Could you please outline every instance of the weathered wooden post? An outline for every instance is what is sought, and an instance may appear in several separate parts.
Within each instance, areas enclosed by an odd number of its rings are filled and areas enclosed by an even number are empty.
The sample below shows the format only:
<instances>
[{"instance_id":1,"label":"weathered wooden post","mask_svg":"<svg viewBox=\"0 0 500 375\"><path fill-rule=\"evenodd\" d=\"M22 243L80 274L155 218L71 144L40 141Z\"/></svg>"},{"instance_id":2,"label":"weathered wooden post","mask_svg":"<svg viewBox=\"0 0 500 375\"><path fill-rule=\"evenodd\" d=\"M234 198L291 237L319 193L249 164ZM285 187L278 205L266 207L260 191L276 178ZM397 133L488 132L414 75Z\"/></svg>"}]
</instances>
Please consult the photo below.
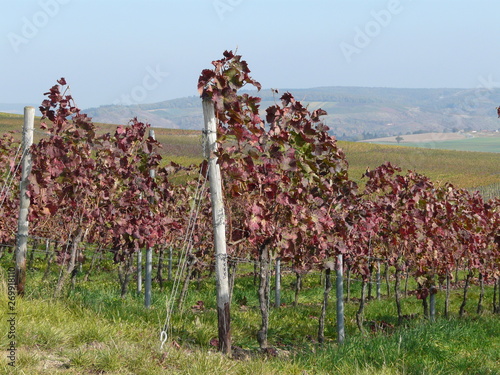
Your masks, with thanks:
<instances>
[{"instance_id":1,"label":"weathered wooden post","mask_svg":"<svg viewBox=\"0 0 500 375\"><path fill-rule=\"evenodd\" d=\"M49 257L50 245L50 239L45 239L45 260Z\"/></svg>"},{"instance_id":2,"label":"weathered wooden post","mask_svg":"<svg viewBox=\"0 0 500 375\"><path fill-rule=\"evenodd\" d=\"M377 300L380 300L381 298L381 266L380 261L377 261L377 265L376 282L376 292Z\"/></svg>"},{"instance_id":3,"label":"weathered wooden post","mask_svg":"<svg viewBox=\"0 0 500 375\"><path fill-rule=\"evenodd\" d=\"M208 168L211 200L212 204L212 215L214 231L215 261L216 278L217 300L218 326L219 342L218 349L229 356L231 355L230 309L230 300L226 245L226 241L225 224L226 220L222 196L222 189L220 168L217 162L217 158L214 153L217 147L217 138L216 119L214 111L214 105L210 98L204 97L202 100L205 128L206 141L205 148L205 156L208 161Z\"/></svg>"},{"instance_id":4,"label":"weathered wooden post","mask_svg":"<svg viewBox=\"0 0 500 375\"><path fill-rule=\"evenodd\" d=\"M319 319L318 340L320 344L324 343L324 331L326 312L328 306L329 294L332 288L331 277L331 273L335 268L335 262L329 261L324 265L325 273L325 285L323 298L322 311Z\"/></svg>"},{"instance_id":5,"label":"weathered wooden post","mask_svg":"<svg viewBox=\"0 0 500 375\"><path fill-rule=\"evenodd\" d=\"M139 249L137 253L137 292L139 295L142 291L142 249Z\"/></svg>"},{"instance_id":6,"label":"weathered wooden post","mask_svg":"<svg viewBox=\"0 0 500 375\"><path fill-rule=\"evenodd\" d=\"M339 344L343 344L345 339L344 312L344 307L343 284L343 255L339 253L337 257L336 274L336 295L337 301L336 305L337 309L337 339Z\"/></svg>"},{"instance_id":7,"label":"weathered wooden post","mask_svg":"<svg viewBox=\"0 0 500 375\"><path fill-rule=\"evenodd\" d=\"M151 300L152 278L152 255L153 251L152 247L148 246L146 250L146 254L145 277L145 308L149 308L151 304ZM153 129L149 129L149 136L155 140L155 133ZM149 172L151 178L154 179L155 177L155 170L151 169ZM153 204L153 199L150 197L150 203Z\"/></svg>"},{"instance_id":8,"label":"weathered wooden post","mask_svg":"<svg viewBox=\"0 0 500 375\"><path fill-rule=\"evenodd\" d=\"M279 308L281 304L281 258L277 258L276 260L275 273L275 308Z\"/></svg>"},{"instance_id":9,"label":"weathered wooden post","mask_svg":"<svg viewBox=\"0 0 500 375\"><path fill-rule=\"evenodd\" d=\"M172 246L170 246L169 248L169 252L168 269L168 281L171 281L172 279L172 271L173 253Z\"/></svg>"},{"instance_id":10,"label":"weathered wooden post","mask_svg":"<svg viewBox=\"0 0 500 375\"><path fill-rule=\"evenodd\" d=\"M431 322L435 322L436 314L436 298L437 290L435 286L431 286L430 291L429 289L430 295L430 310L429 319Z\"/></svg>"},{"instance_id":11,"label":"weathered wooden post","mask_svg":"<svg viewBox=\"0 0 500 375\"><path fill-rule=\"evenodd\" d=\"M20 208L18 220L18 230L16 248L16 258L15 277L18 296L19 295L23 296L25 291L26 273L26 261L27 245L29 229L28 215L30 200L28 193L29 176L31 172L32 162L30 148L33 143L34 120L35 112L35 108L30 106L24 107L24 119L22 143L23 152L22 163L22 173L20 185Z\"/></svg>"},{"instance_id":12,"label":"weathered wooden post","mask_svg":"<svg viewBox=\"0 0 500 375\"><path fill-rule=\"evenodd\" d=\"M149 308L151 304L151 299L152 277L152 249L153 248L149 247L146 250L146 254L145 275L145 308Z\"/></svg>"}]
</instances>

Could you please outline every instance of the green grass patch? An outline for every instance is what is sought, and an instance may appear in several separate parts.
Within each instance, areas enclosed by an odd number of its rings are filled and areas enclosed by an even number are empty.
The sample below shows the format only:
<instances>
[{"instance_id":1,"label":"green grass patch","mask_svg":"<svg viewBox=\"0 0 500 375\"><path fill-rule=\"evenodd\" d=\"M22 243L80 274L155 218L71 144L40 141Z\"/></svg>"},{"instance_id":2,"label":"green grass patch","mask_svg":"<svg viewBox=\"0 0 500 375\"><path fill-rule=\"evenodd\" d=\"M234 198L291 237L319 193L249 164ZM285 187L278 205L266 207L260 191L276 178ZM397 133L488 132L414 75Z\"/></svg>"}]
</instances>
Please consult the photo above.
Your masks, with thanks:
<instances>
[{"instance_id":1,"label":"green grass patch","mask_svg":"<svg viewBox=\"0 0 500 375\"><path fill-rule=\"evenodd\" d=\"M238 359L229 359L216 352L210 341L217 337L217 320L214 279L206 273L191 281L183 311L177 311L172 318L172 335L167 346L160 350L160 330L165 318L165 301L171 291L172 283L167 281L163 291L154 283L152 308L144 309L144 296L136 293L133 280L126 298L120 298L116 266L106 260L101 264L106 270L95 270L89 281L83 282L83 274L78 274L75 288L67 291L64 298L55 300L51 297L57 275L57 266L51 271L49 280L43 282L44 262L34 261L36 268L28 272L28 296L16 300L17 361L15 370L8 367L6 355L0 358L0 373L29 374L221 374L500 374L500 316L491 314L492 288L487 286L483 314L476 314L479 289L475 284L470 289L466 318L458 319L458 313L462 292L461 288L453 289L451 295L451 320L443 318L444 290L437 294L437 320L432 324L422 317L422 302L411 295L402 299L403 314L411 316L402 326L397 326L396 309L393 297L388 297L384 283L382 287L382 299L369 299L365 312L366 336L357 330L355 318L360 292L360 281L351 281L351 300L345 305L346 341L341 347L336 344L335 291L331 293L326 319L325 344L317 344L318 318L320 314L324 280L317 271L304 276L297 306L293 306L295 294L295 273L284 273L282 280L282 307L270 311L269 342L278 352L278 358L259 355L256 333L260 327L260 315L251 264L240 265L235 285L231 310L233 344L237 346ZM2 314L0 345L4 348L8 347L6 314ZM0 305L7 306L5 272L0 273ZM4 256L1 261L4 270L11 262ZM414 281L409 279L409 291L415 287ZM169 344L173 339L180 347ZM196 308L202 300L203 309Z\"/></svg>"},{"instance_id":2,"label":"green grass patch","mask_svg":"<svg viewBox=\"0 0 500 375\"><path fill-rule=\"evenodd\" d=\"M422 148L435 149L449 150L462 151L477 152L500 153L500 136L484 136L482 137L478 137L455 140L424 142L403 142L400 146L405 146ZM389 143L381 142L377 144L391 144Z\"/></svg>"}]
</instances>

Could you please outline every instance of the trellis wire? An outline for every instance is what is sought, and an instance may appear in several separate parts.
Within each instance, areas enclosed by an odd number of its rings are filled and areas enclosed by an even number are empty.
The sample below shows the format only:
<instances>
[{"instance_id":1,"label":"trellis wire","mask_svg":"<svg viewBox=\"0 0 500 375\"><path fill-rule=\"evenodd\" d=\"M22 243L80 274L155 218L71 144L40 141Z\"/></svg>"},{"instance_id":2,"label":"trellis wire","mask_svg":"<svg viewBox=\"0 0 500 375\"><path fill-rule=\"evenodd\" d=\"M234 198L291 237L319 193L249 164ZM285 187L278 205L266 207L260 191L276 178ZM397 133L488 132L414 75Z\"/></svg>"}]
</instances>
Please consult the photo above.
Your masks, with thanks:
<instances>
[{"instance_id":1,"label":"trellis wire","mask_svg":"<svg viewBox=\"0 0 500 375\"><path fill-rule=\"evenodd\" d=\"M16 164L16 168L13 172L10 168L5 181L0 192L0 196L3 197L1 203L0 202L0 207L3 206L11 186L13 182L17 172L19 170L22 161L27 152L27 150L23 150L23 152L19 162ZM14 157L14 161L17 160L18 154L19 156L19 152L23 147L23 142L21 142L18 148Z\"/></svg>"},{"instance_id":2,"label":"trellis wire","mask_svg":"<svg viewBox=\"0 0 500 375\"><path fill-rule=\"evenodd\" d=\"M162 349L172 331L170 323L175 301L181 282L181 277L185 270L187 257L191 252L192 248L192 238L193 234L201 207L201 198L205 191L207 183L208 175L203 176L200 168L199 177L199 181L194 195L195 201L190 213L186 234L184 238L183 245L179 255L179 266L176 271L170 297L166 296L166 318L160 332L160 349Z\"/></svg>"},{"instance_id":3,"label":"trellis wire","mask_svg":"<svg viewBox=\"0 0 500 375\"><path fill-rule=\"evenodd\" d=\"M184 253L184 257L193 249L192 244L190 241L187 251L183 251L184 247L180 251L180 255L177 259L177 263L179 264L178 273L174 276L182 275L185 269L181 267L184 262L181 253ZM228 261L233 262L250 264L254 265L259 263L259 261L250 259L227 255ZM69 242L58 241L50 238L35 236L29 236L29 239L34 240L40 240L44 241L48 239L52 242L64 245L66 248L62 251L65 251L69 245ZM282 273L291 272L295 272L298 268L287 266L281 266ZM47 254L52 250L46 249L42 250L38 249L32 249L31 251L38 254ZM387 259L373 257L369 256L365 256L367 259L380 261L382 262ZM107 253L111 256L113 252L113 249L104 249L99 252L102 253ZM7 248L14 248L16 245L0 244L0 247ZM361 282L361 279L351 278L344 278L344 280L348 280L356 282ZM377 284L377 281L366 281L366 283ZM159 260L159 256L154 255L154 260ZM190 225L191 235L194 228L193 229ZM88 252L92 253L92 250L87 249ZM317 270L316 272L323 272ZM315 271L311 270L314 274Z\"/></svg>"}]
</instances>

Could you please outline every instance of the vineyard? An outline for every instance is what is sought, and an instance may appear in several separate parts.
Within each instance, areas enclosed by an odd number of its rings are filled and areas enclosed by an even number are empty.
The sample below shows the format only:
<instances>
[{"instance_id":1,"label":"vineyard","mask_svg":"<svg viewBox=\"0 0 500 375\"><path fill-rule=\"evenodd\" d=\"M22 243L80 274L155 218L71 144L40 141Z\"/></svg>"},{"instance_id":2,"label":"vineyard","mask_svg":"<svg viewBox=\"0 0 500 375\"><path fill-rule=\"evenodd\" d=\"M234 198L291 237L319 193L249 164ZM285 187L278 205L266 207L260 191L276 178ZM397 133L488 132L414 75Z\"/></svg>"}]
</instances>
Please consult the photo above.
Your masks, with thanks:
<instances>
[{"instance_id":1,"label":"vineyard","mask_svg":"<svg viewBox=\"0 0 500 375\"><path fill-rule=\"evenodd\" d=\"M239 91L246 85L261 88L240 56L227 52L199 75L199 95L215 109L217 148L212 150L195 136L208 160L190 165L197 157L170 161L162 148L179 153L179 134L175 142L159 141L149 125L135 119L107 134L76 107L64 77L49 90L40 108L43 116L32 147L26 148L21 140L8 132L0 139L0 162L2 174L0 234L3 287L10 291L13 267L19 310L28 309L27 300L62 302L99 313L99 317L117 322L144 321L154 361L161 369L190 373L170 366L167 357L176 351L216 349L235 359L259 361L260 368L244 372L281 373L262 364L271 359L278 368L294 360L296 366L282 368L283 373L299 373L312 365L304 364L303 350L321 353L323 349L343 364L351 350L372 345L380 338L398 346L398 357L420 345L433 353L438 349L415 337L439 323L460 330L472 316L489 321L492 351L466 365L443 360L433 373L475 373L499 373L498 315L500 311L500 199L495 193L488 196L453 185L440 175L439 182L414 170L404 170L373 151L370 163L382 162L362 171L352 171L346 156L350 144L340 146L321 121L324 110L309 111L288 92L277 96L276 104L262 111L257 97ZM31 159L28 190L23 198L29 198L27 250L25 261L19 261L21 235L17 233L20 204L21 161L29 154ZM208 172L214 159L222 172L223 215L212 208L210 196L213 178ZM230 304L223 319L215 297L213 276L222 276L228 279ZM215 256L213 227L225 223L227 254ZM364 358L368 366L357 362L357 373L384 373L385 360ZM436 358L409 366L394 365L403 372L428 373ZM101 364L92 370L101 373L139 373ZM78 342L97 346L104 338L96 331ZM63 362L77 371L81 363L72 351ZM336 276L336 314L331 308L332 276ZM32 345L53 348L55 344L38 341L36 334ZM194 153L192 140L182 146ZM405 167L416 159L404 156ZM204 140L215 134L208 130L203 135ZM221 337L221 324L225 326L227 336ZM485 185L495 186L496 181L486 179ZM225 266L216 270L216 262Z\"/></svg>"},{"instance_id":2,"label":"vineyard","mask_svg":"<svg viewBox=\"0 0 500 375\"><path fill-rule=\"evenodd\" d=\"M500 178L497 167L500 163L500 156L496 153L455 151L451 150L427 149L355 142L338 141L338 145L344 152L349 165L349 178L361 186L365 183L362 176L368 167L373 169L389 160L403 169L416 171L427 176L437 183L449 182L456 186L472 191L479 190L487 199L499 196L498 189ZM161 165L165 165L172 161L187 167L192 164L199 164L203 161L202 148L202 136L200 131L158 128L154 128L157 140L161 145L159 152L162 157ZM0 113L0 128L5 132L12 131L15 139L19 141L21 136L19 130L23 125L23 119L22 115L4 114ZM96 134L115 133L117 125L96 123ZM35 132L35 142L45 136L43 133ZM37 116L36 121L41 120Z\"/></svg>"}]
</instances>

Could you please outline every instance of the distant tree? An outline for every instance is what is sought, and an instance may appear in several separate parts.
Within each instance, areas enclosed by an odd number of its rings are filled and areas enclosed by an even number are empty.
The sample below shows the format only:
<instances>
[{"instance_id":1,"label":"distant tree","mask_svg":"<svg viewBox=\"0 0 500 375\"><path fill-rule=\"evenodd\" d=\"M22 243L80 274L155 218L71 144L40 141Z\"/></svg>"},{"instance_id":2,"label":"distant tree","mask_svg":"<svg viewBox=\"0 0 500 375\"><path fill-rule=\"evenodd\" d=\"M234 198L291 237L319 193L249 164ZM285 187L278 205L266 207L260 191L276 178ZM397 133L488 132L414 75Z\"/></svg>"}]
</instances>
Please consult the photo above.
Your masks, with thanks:
<instances>
[{"instance_id":1,"label":"distant tree","mask_svg":"<svg viewBox=\"0 0 500 375\"><path fill-rule=\"evenodd\" d=\"M404 140L404 138L400 136L398 136L395 138L398 144L403 140Z\"/></svg>"}]
</instances>

